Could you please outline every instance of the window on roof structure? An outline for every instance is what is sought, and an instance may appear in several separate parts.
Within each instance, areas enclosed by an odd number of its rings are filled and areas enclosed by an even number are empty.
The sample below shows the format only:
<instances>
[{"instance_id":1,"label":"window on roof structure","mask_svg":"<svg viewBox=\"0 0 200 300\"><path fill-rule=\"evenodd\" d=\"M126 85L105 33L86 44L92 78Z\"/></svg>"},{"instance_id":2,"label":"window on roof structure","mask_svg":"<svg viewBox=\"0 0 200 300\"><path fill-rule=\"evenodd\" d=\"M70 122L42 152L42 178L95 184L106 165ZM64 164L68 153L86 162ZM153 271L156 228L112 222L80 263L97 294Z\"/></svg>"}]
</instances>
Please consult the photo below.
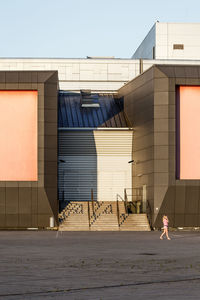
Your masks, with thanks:
<instances>
[{"instance_id":1,"label":"window on roof structure","mask_svg":"<svg viewBox=\"0 0 200 300\"><path fill-rule=\"evenodd\" d=\"M81 107L100 107L99 101L99 97L98 94L93 94L92 95L91 90L82 90L80 91L81 95Z\"/></svg>"}]
</instances>

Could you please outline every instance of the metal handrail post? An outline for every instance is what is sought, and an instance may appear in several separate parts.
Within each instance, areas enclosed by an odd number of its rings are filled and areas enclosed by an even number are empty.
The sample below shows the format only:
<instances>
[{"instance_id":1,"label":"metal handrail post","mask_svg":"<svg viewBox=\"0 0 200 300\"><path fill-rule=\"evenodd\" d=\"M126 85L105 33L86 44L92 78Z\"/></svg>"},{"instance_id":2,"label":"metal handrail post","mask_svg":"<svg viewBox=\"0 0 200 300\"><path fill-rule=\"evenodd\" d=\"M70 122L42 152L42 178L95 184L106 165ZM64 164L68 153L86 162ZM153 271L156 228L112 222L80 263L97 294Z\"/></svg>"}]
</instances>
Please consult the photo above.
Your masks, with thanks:
<instances>
[{"instance_id":1,"label":"metal handrail post","mask_svg":"<svg viewBox=\"0 0 200 300\"><path fill-rule=\"evenodd\" d=\"M117 211L118 225L119 226L120 226L120 222L119 211L119 205L118 200L118 196L117 194L116 199Z\"/></svg>"},{"instance_id":2,"label":"metal handrail post","mask_svg":"<svg viewBox=\"0 0 200 300\"><path fill-rule=\"evenodd\" d=\"M128 215L128 209L127 196L126 189L125 187L124 192L125 206L125 210Z\"/></svg>"},{"instance_id":3,"label":"metal handrail post","mask_svg":"<svg viewBox=\"0 0 200 300\"><path fill-rule=\"evenodd\" d=\"M150 225L151 231L153 229L152 222L152 213L151 206L148 199L147 201L146 199L147 206L147 210L146 214L147 212L147 217Z\"/></svg>"},{"instance_id":4,"label":"metal handrail post","mask_svg":"<svg viewBox=\"0 0 200 300\"><path fill-rule=\"evenodd\" d=\"M91 189L91 197L92 205L93 215L94 213L94 200L93 193L93 189Z\"/></svg>"},{"instance_id":5,"label":"metal handrail post","mask_svg":"<svg viewBox=\"0 0 200 300\"><path fill-rule=\"evenodd\" d=\"M146 213L147 207L147 190L146 185L143 185L142 188L142 201L143 213Z\"/></svg>"},{"instance_id":6,"label":"metal handrail post","mask_svg":"<svg viewBox=\"0 0 200 300\"><path fill-rule=\"evenodd\" d=\"M89 200L88 203L88 216L89 228L91 226L90 219L90 209Z\"/></svg>"},{"instance_id":7,"label":"metal handrail post","mask_svg":"<svg viewBox=\"0 0 200 300\"><path fill-rule=\"evenodd\" d=\"M125 192L125 188L124 191L124 203L125 213L126 211L126 203Z\"/></svg>"}]
</instances>

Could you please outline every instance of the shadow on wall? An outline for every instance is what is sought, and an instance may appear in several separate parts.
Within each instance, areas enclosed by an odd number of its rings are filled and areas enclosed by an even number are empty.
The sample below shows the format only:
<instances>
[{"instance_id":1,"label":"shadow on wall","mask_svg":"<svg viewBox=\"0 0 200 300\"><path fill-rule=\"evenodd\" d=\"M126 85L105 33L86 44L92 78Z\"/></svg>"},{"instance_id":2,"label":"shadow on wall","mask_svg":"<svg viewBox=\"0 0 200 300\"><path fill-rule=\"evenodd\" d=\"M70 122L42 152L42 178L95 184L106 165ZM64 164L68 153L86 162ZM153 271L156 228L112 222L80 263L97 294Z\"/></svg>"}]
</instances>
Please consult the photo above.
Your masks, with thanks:
<instances>
[{"instance_id":1,"label":"shadow on wall","mask_svg":"<svg viewBox=\"0 0 200 300\"><path fill-rule=\"evenodd\" d=\"M58 125L59 129L58 148L58 192L60 207L61 211L68 201L86 201L91 200L91 188L93 191L93 198L95 202L97 199L97 171L97 154L95 138L93 131L97 127L114 128L129 127L123 111L123 99L115 99L113 95L108 94L100 95L95 99L95 103L96 107L83 107L80 93L69 93L64 91L59 93L58 108ZM99 189L99 197L104 197L105 192L112 189L107 187L107 175L105 171L100 177L100 181L104 182ZM110 164L109 159L102 162L100 163L106 166ZM104 148L102 141L104 139L101 135L99 138L101 144L100 148ZM110 141L113 137L106 137L106 139ZM113 145L105 146L105 148ZM113 165L111 165L111 171ZM114 179L116 183L116 178Z\"/></svg>"},{"instance_id":2,"label":"shadow on wall","mask_svg":"<svg viewBox=\"0 0 200 300\"><path fill-rule=\"evenodd\" d=\"M165 213L168 217L170 222L169 225L171 227L200 227L200 186L188 186L180 185L178 186L174 186L168 187L162 198L162 193L160 193L160 202L162 202L159 212L154 222L153 227L158 227L156 228L162 227L162 217Z\"/></svg>"},{"instance_id":3,"label":"shadow on wall","mask_svg":"<svg viewBox=\"0 0 200 300\"><path fill-rule=\"evenodd\" d=\"M160 228L163 226L162 222L162 218L165 213L168 217L170 222L169 226L172 227L174 227L174 207L175 201L174 188L172 187L160 187L158 193L159 199L157 199L161 204L158 214L155 218L154 222L153 227L157 227ZM156 192L155 190L155 196L156 194L157 190Z\"/></svg>"},{"instance_id":4,"label":"shadow on wall","mask_svg":"<svg viewBox=\"0 0 200 300\"><path fill-rule=\"evenodd\" d=\"M97 199L97 155L95 142L94 135L92 131L60 131L59 134L58 173L58 191L60 207L60 211L64 208L69 201L86 201L91 200L91 190L93 190L93 200L96 201Z\"/></svg>"}]
</instances>

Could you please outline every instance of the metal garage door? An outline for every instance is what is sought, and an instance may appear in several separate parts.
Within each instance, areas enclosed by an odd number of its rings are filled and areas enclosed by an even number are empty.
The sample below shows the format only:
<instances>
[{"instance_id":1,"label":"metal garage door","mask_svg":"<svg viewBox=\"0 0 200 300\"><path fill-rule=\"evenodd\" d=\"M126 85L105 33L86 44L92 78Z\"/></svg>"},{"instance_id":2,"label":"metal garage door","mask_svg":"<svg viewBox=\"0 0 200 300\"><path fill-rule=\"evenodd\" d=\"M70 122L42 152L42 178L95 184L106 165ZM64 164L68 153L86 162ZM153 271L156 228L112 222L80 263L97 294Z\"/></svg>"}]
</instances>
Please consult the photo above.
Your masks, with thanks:
<instances>
[{"instance_id":1,"label":"metal garage door","mask_svg":"<svg viewBox=\"0 0 200 300\"><path fill-rule=\"evenodd\" d=\"M66 201L86 201L91 199L91 189L93 189L94 195L94 200L105 201L115 201L117 194L123 197L123 191L125 187L131 187L131 165L127 162L132 159L132 138L133 132L130 130L109 130L79 131L61 130L59 133L59 199Z\"/></svg>"}]
</instances>

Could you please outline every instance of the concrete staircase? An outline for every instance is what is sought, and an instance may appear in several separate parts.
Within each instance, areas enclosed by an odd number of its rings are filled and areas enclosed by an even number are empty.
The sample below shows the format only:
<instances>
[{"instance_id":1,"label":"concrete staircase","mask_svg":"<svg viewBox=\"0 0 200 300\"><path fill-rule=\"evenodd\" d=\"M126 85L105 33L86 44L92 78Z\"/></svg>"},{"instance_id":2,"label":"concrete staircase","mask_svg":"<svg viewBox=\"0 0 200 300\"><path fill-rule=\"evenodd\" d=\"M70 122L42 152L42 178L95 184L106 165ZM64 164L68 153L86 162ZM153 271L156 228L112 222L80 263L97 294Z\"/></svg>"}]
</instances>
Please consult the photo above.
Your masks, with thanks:
<instances>
[{"instance_id":1,"label":"concrete staircase","mask_svg":"<svg viewBox=\"0 0 200 300\"><path fill-rule=\"evenodd\" d=\"M60 225L59 228L60 231L89 231L88 211L88 203L86 202L70 202L61 213L59 216L62 220Z\"/></svg>"},{"instance_id":2,"label":"concrete staircase","mask_svg":"<svg viewBox=\"0 0 200 300\"><path fill-rule=\"evenodd\" d=\"M94 208L94 213L91 214L91 219L90 223L91 227L91 231L118 231L119 229L118 221L117 216L117 212L116 203L114 202L100 202L101 204L100 206L95 209Z\"/></svg>"},{"instance_id":3,"label":"concrete staircase","mask_svg":"<svg viewBox=\"0 0 200 300\"><path fill-rule=\"evenodd\" d=\"M125 209L124 202L118 202L119 214L119 222L118 219L117 206L117 202L102 201L96 202L89 202L89 208L88 206L88 202L80 202L72 201L74 202L69 202L63 210L59 215L60 220L61 220L59 228L60 231L150 231L149 223L146 214L126 214Z\"/></svg>"},{"instance_id":4,"label":"concrete staircase","mask_svg":"<svg viewBox=\"0 0 200 300\"><path fill-rule=\"evenodd\" d=\"M120 227L119 225L120 231L149 231L151 230L150 227L146 214L121 214L120 217Z\"/></svg>"}]
</instances>

